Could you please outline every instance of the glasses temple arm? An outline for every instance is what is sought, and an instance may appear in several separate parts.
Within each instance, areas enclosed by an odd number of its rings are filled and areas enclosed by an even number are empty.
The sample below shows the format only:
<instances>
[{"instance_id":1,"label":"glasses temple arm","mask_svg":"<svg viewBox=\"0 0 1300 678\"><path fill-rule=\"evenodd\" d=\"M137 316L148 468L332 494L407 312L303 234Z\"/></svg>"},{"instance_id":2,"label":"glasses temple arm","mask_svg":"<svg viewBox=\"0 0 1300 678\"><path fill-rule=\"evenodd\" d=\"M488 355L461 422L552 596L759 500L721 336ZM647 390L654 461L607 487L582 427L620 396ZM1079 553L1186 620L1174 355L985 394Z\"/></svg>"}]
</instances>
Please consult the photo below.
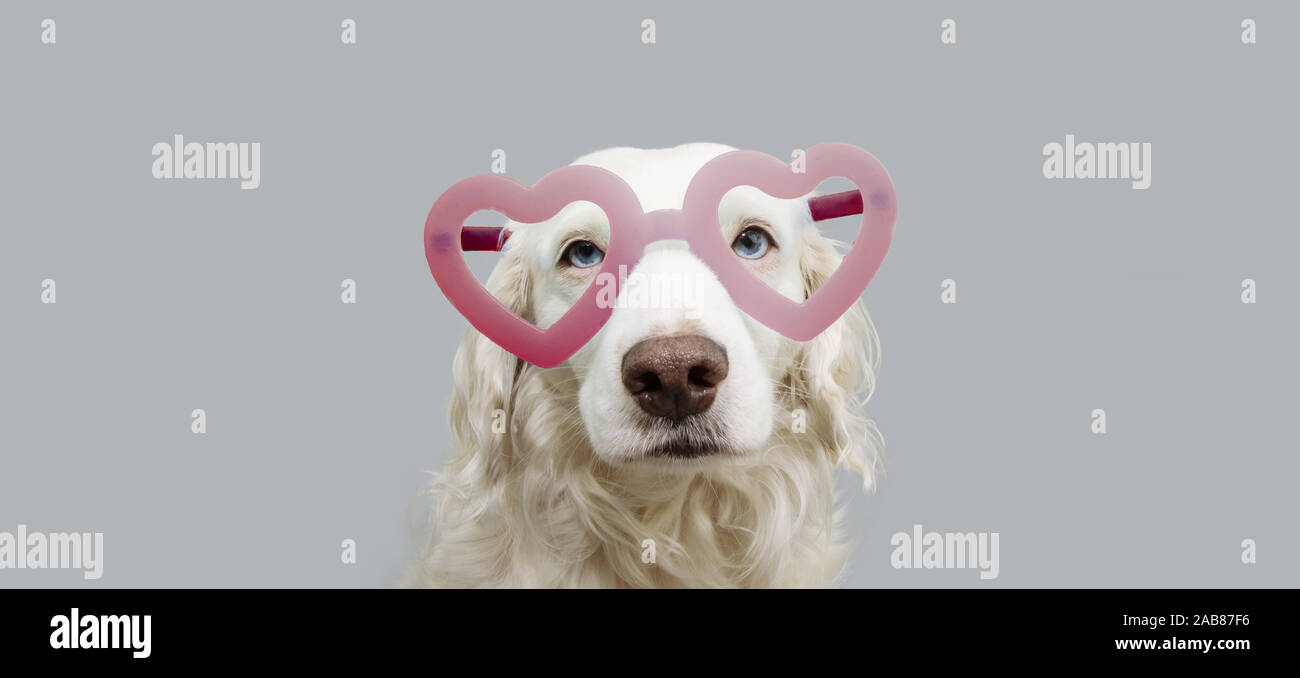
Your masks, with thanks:
<instances>
[{"instance_id":1,"label":"glasses temple arm","mask_svg":"<svg viewBox=\"0 0 1300 678\"><path fill-rule=\"evenodd\" d=\"M863 202L861 194L857 189L843 192L810 198L808 204L813 221L819 221L863 213Z\"/></svg>"},{"instance_id":2,"label":"glasses temple arm","mask_svg":"<svg viewBox=\"0 0 1300 678\"><path fill-rule=\"evenodd\" d=\"M466 251L501 251L512 233L503 227L480 227L464 226L461 231L461 250Z\"/></svg>"}]
</instances>

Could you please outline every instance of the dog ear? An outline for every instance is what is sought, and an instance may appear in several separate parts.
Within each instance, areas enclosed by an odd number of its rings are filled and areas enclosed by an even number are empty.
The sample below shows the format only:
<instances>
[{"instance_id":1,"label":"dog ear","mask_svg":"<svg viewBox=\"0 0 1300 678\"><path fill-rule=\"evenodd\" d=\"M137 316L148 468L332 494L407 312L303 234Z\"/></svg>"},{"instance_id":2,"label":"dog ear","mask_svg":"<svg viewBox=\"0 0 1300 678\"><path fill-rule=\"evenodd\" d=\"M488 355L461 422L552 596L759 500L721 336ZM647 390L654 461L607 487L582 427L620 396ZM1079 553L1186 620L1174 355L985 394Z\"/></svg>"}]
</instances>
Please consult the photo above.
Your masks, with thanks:
<instances>
[{"instance_id":1,"label":"dog ear","mask_svg":"<svg viewBox=\"0 0 1300 678\"><path fill-rule=\"evenodd\" d=\"M506 472L513 450L511 445L514 420L514 393L524 371L530 368L527 363L504 350L474 328L468 327L453 360L453 390L450 407L450 427L463 463L479 465L481 471L495 479ZM527 319L531 316L531 281L526 260L519 250L507 250L486 284L487 290L517 314Z\"/></svg>"},{"instance_id":2,"label":"dog ear","mask_svg":"<svg viewBox=\"0 0 1300 678\"><path fill-rule=\"evenodd\" d=\"M800 395L809 415L809 429L818 436L822 447L836 464L861 474L865 489L874 485L884 442L874 423L863 414L863 408L874 390L880 355L878 337L863 302L859 299L851 308L824 332L802 346L800 358L796 363L796 393ZM840 265L842 258L829 239L821 234L810 220L803 229L799 262L806 299L824 284Z\"/></svg>"}]
</instances>

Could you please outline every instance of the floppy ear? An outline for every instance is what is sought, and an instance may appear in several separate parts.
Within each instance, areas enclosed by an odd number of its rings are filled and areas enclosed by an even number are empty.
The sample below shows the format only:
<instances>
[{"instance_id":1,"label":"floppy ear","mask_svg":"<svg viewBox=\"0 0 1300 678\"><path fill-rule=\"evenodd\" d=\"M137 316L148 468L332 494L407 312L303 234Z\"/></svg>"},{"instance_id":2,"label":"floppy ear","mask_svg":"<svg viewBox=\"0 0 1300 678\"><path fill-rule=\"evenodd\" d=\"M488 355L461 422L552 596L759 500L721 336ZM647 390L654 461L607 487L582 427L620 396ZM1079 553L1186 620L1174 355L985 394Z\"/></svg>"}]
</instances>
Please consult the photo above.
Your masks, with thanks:
<instances>
[{"instance_id":1,"label":"floppy ear","mask_svg":"<svg viewBox=\"0 0 1300 678\"><path fill-rule=\"evenodd\" d=\"M528 364L498 346L474 328L468 327L453 360L453 390L449 413L451 431L459 449L459 464L480 466L477 470L495 479L505 472L511 459L515 388ZM519 250L507 250L486 284L488 291L522 317L531 318L531 284L526 261Z\"/></svg>"},{"instance_id":2,"label":"floppy ear","mask_svg":"<svg viewBox=\"0 0 1300 678\"><path fill-rule=\"evenodd\" d=\"M796 368L799 372L795 392L801 396L809 413L809 427L836 464L861 474L865 488L873 487L883 448L883 440L874 423L863 414L863 408L874 390L880 355L878 336L861 299L825 331L802 346ZM803 227L799 262L806 300L837 270L842 257L810 221Z\"/></svg>"}]
</instances>

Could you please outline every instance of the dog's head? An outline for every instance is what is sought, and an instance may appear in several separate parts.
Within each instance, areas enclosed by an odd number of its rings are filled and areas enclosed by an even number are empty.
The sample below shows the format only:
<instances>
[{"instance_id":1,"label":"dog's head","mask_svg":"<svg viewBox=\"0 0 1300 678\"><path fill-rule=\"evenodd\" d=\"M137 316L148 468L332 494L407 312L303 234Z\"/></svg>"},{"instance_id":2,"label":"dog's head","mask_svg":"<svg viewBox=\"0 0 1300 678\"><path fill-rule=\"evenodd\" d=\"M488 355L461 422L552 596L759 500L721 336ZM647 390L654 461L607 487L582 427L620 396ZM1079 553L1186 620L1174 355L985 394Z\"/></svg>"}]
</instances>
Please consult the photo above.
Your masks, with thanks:
<instances>
[{"instance_id":1,"label":"dog's head","mask_svg":"<svg viewBox=\"0 0 1300 678\"><path fill-rule=\"evenodd\" d=\"M545 371L518 360L470 328L456 360L458 396L453 403L453 424L467 443L520 454L517 438L531 438L537 445L562 446L615 466L632 464L665 469L694 469L751 457L778 437L809 436L818 444L788 447L822 450L840 464L861 472L869 483L875 463L874 429L858 414L856 396L870 395L878 354L875 334L860 302L819 337L806 343L789 340L739 311L710 269L681 242L662 241L652 244L627 275L611 317L599 333L561 367ZM546 328L563 315L592 284L610 237L609 225L599 207L577 202L543 223L506 225L512 234L487 285L490 291L521 316ZM719 209L719 224L736 257L781 294L801 302L831 276L841 257L813 223L806 199L779 200L748 186L728 192ZM587 155L574 163L600 167L618 175L634 190L645 212L680 207L691 178L707 161L733 148L715 144L691 144L660 150L613 148ZM509 430L492 438L485 419L496 411L510 419Z\"/></svg>"}]
</instances>

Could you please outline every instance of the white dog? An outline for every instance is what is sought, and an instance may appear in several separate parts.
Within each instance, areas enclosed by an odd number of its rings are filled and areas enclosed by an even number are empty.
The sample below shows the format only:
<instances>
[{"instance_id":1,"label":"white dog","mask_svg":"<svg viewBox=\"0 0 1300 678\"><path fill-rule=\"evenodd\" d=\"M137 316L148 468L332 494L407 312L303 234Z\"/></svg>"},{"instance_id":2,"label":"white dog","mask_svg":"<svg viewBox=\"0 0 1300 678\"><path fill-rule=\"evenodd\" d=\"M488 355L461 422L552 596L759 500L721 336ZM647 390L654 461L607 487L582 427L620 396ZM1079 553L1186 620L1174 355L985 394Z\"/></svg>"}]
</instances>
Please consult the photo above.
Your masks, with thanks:
<instances>
[{"instance_id":1,"label":"white dog","mask_svg":"<svg viewBox=\"0 0 1300 678\"><path fill-rule=\"evenodd\" d=\"M822 586L835 583L847 556L833 494L836 466L856 472L871 487L882 447L878 431L859 411L874 387L879 353L875 332L861 301L824 333L806 344L789 340L743 314L707 267L681 243L665 241L650 245L632 273L674 276L695 286L689 303L660 303L654 308L617 308L600 332L560 368L539 369L504 351L471 327L454 358L450 424L456 447L430 490L435 498L432 536L406 582L423 586L642 587ZM544 328L560 317L592 282L610 235L603 213L591 203L574 203L543 224L507 223L512 235L487 285L491 292L523 317ZM736 254L783 294L802 301L834 271L841 257L813 223L806 200L779 200L743 186L728 193L720 208L720 226ZM691 144L660 150L610 148L576 160L614 172L632 187L645 211L681 207L686 188L700 166L732 148L716 144ZM508 420L504 433L493 431L493 413Z\"/></svg>"}]
</instances>

